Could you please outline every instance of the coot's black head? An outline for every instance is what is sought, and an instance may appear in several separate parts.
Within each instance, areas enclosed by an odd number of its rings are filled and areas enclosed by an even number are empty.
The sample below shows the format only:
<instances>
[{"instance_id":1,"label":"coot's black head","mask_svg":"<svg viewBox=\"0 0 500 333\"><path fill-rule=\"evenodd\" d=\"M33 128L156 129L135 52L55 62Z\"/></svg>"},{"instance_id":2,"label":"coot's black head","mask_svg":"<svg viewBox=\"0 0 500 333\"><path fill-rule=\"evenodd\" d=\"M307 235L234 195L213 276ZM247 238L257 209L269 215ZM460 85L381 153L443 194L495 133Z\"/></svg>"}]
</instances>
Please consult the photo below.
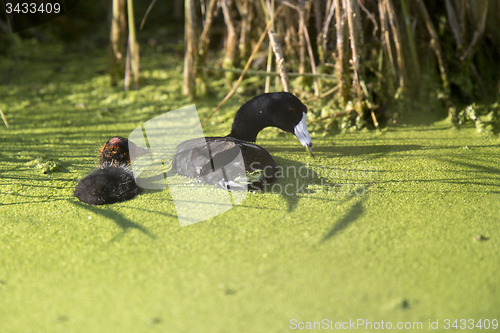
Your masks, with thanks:
<instances>
[{"instance_id":1,"label":"coot's black head","mask_svg":"<svg viewBox=\"0 0 500 333\"><path fill-rule=\"evenodd\" d=\"M267 93L255 97L241 106L236 115L229 136L238 139L252 142L256 141L257 134L263 129L270 126L279 128L284 131L292 133L297 136L301 143L305 146L311 149L312 145L311 139L307 129L306 120L307 107L296 97L293 94L285 92L278 92L276 93Z\"/></svg>"},{"instance_id":2,"label":"coot's black head","mask_svg":"<svg viewBox=\"0 0 500 333\"><path fill-rule=\"evenodd\" d=\"M125 138L119 137L113 137L101 148L99 156L100 160L100 164L108 163L109 164L115 163L118 164L129 164L131 160L130 159L130 150L135 150L133 155L138 156L144 153L147 153L147 151L137 146L133 143Z\"/></svg>"}]
</instances>

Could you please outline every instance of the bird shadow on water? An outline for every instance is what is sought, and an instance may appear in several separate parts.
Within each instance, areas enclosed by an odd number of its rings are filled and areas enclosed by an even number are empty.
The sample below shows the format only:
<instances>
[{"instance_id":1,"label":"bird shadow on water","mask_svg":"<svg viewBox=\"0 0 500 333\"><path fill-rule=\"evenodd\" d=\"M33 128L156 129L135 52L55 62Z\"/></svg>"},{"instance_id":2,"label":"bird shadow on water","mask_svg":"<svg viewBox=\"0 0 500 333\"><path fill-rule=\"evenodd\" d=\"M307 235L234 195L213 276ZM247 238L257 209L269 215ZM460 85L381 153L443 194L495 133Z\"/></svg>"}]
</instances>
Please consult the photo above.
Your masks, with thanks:
<instances>
[{"instance_id":1,"label":"bird shadow on water","mask_svg":"<svg viewBox=\"0 0 500 333\"><path fill-rule=\"evenodd\" d=\"M123 237L125 233L132 229L135 229L141 232L151 238L153 239L157 238L148 229L134 222L127 218L122 214L118 212L102 207L88 205L75 201L68 201L78 207L83 208L91 212L101 216L106 217L112 220L118 226L122 229L122 233L114 237L113 237L112 241L115 241Z\"/></svg>"},{"instance_id":2,"label":"bird shadow on water","mask_svg":"<svg viewBox=\"0 0 500 333\"><path fill-rule=\"evenodd\" d=\"M302 199L309 198L318 192L310 187L318 184L332 188L336 185L326 179L318 175L317 170L314 169L314 165L307 164L279 157L274 157L279 168L282 172L278 171L279 176L276 182L268 185L265 193L280 194L287 204L287 210L290 212L296 209L300 200Z\"/></svg>"},{"instance_id":3,"label":"bird shadow on water","mask_svg":"<svg viewBox=\"0 0 500 333\"><path fill-rule=\"evenodd\" d=\"M363 203L366 199L366 193L363 197L352 205L348 212L334 223L331 228L321 241L321 242L325 242L335 236L339 233L347 228L353 223L357 220L365 213L365 209ZM349 196L346 200L351 200L354 196Z\"/></svg>"},{"instance_id":4,"label":"bird shadow on water","mask_svg":"<svg viewBox=\"0 0 500 333\"><path fill-rule=\"evenodd\" d=\"M345 179L341 179L340 183L333 184L325 178L318 175L317 171L314 164L306 164L277 157L275 158L278 165L284 166L284 170L293 167L302 170L294 176L286 175L285 171L285 177L279 178L275 186L282 192L278 193L286 200L288 211L290 212L296 209L300 200L304 198L322 200L328 200L314 195L318 194L317 185L323 192L323 187L327 187L331 190L337 186L342 187L346 186ZM323 238L321 242L327 241L339 233L347 228L361 217L366 212L363 203L367 198L370 185L363 185L362 193L358 193L355 189L352 191L343 192L346 197L340 201L339 206L354 199L356 201L347 212L346 214L336 221L328 232ZM271 193L277 194L273 188L271 183ZM289 191L282 191L288 187Z\"/></svg>"}]
</instances>

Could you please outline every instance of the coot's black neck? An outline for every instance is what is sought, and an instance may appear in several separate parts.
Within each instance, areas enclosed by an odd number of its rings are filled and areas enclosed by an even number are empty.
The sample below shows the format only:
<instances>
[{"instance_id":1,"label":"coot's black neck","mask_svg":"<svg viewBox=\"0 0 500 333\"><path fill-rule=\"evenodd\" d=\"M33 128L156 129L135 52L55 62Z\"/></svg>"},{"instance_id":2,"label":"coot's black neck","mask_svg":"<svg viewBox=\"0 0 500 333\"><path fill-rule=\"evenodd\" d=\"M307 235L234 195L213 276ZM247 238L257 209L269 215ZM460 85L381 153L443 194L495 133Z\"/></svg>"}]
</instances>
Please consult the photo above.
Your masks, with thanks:
<instances>
[{"instance_id":1,"label":"coot's black neck","mask_svg":"<svg viewBox=\"0 0 500 333\"><path fill-rule=\"evenodd\" d=\"M258 134L261 130L269 125L262 122L262 118L258 116L252 115L251 117L249 113L242 114L242 112L238 112L235 117L232 127L231 132L228 136L233 138L250 142L255 142Z\"/></svg>"},{"instance_id":2,"label":"coot's black neck","mask_svg":"<svg viewBox=\"0 0 500 333\"><path fill-rule=\"evenodd\" d=\"M235 131L235 127L234 124L231 133L227 136L237 139L249 142L255 142L258 134L261 130L253 130L245 128L237 128Z\"/></svg>"}]
</instances>

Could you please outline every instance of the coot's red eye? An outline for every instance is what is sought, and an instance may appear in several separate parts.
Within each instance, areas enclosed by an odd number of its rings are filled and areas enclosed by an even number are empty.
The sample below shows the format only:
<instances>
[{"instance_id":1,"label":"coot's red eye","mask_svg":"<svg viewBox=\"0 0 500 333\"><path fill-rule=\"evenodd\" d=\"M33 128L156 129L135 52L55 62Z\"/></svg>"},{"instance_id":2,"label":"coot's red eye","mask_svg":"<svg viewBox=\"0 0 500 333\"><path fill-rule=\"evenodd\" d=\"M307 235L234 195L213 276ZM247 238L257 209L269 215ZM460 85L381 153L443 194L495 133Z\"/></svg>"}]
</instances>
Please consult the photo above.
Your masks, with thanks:
<instances>
[{"instance_id":1,"label":"coot's red eye","mask_svg":"<svg viewBox=\"0 0 500 333\"><path fill-rule=\"evenodd\" d=\"M295 113L297 111L293 108L289 108L289 112L291 113Z\"/></svg>"}]
</instances>

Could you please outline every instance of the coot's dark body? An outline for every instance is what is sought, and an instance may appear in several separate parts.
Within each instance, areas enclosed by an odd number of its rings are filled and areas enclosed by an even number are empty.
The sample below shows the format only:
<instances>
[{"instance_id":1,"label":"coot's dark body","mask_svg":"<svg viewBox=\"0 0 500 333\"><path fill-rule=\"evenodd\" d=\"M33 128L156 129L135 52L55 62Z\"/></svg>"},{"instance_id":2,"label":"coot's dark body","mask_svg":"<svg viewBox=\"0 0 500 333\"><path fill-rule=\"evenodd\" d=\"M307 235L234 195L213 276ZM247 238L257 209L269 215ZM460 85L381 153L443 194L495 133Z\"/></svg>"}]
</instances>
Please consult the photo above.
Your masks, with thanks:
<instances>
[{"instance_id":1,"label":"coot's dark body","mask_svg":"<svg viewBox=\"0 0 500 333\"><path fill-rule=\"evenodd\" d=\"M284 131L294 133L299 139L303 145L311 149L312 145L305 121L307 108L298 98L288 92L262 94L255 97L241 106L236 115L232 127L231 133L225 137L215 137L199 138L186 141L178 145L175 157L172 162L172 169L182 176L194 178L209 184L216 184L226 189L241 191L242 187L234 186L234 180L239 177L242 170L251 173L262 169L262 173L259 178L251 180L248 185L248 190L255 190L262 189L266 183L274 182L276 178L277 165L269 153L264 148L249 142L255 142L258 134L263 129L270 126L277 127ZM235 159L241 151L244 166L241 160ZM224 172L215 172L219 170Z\"/></svg>"},{"instance_id":2,"label":"coot's dark body","mask_svg":"<svg viewBox=\"0 0 500 333\"><path fill-rule=\"evenodd\" d=\"M80 201L92 205L102 205L125 201L131 199L141 192L141 188L137 186L132 172L129 167L130 161L130 150L135 148L138 152L134 155L139 155L146 152L146 151L124 138L118 137L114 137L107 142L100 150L99 156L100 160L99 166L91 173L82 179L80 181L75 189L74 194Z\"/></svg>"},{"instance_id":3,"label":"coot's dark body","mask_svg":"<svg viewBox=\"0 0 500 333\"><path fill-rule=\"evenodd\" d=\"M230 185L225 182L221 178L221 173L214 172L223 168L225 174L222 176L228 181L233 181L239 177L247 175L240 173L244 170L249 173L259 170L263 171L262 176L248 184L248 190L256 191L263 188L266 183L270 183L276 180L275 174L277 165L271 156L264 148L252 143L230 137L211 137L209 138L199 138L186 141L180 144L177 148L177 153L172 164L173 170L184 176L201 180L210 185L218 185L226 189L233 190L240 190L240 187ZM243 159L235 160L235 159L241 151Z\"/></svg>"}]
</instances>

